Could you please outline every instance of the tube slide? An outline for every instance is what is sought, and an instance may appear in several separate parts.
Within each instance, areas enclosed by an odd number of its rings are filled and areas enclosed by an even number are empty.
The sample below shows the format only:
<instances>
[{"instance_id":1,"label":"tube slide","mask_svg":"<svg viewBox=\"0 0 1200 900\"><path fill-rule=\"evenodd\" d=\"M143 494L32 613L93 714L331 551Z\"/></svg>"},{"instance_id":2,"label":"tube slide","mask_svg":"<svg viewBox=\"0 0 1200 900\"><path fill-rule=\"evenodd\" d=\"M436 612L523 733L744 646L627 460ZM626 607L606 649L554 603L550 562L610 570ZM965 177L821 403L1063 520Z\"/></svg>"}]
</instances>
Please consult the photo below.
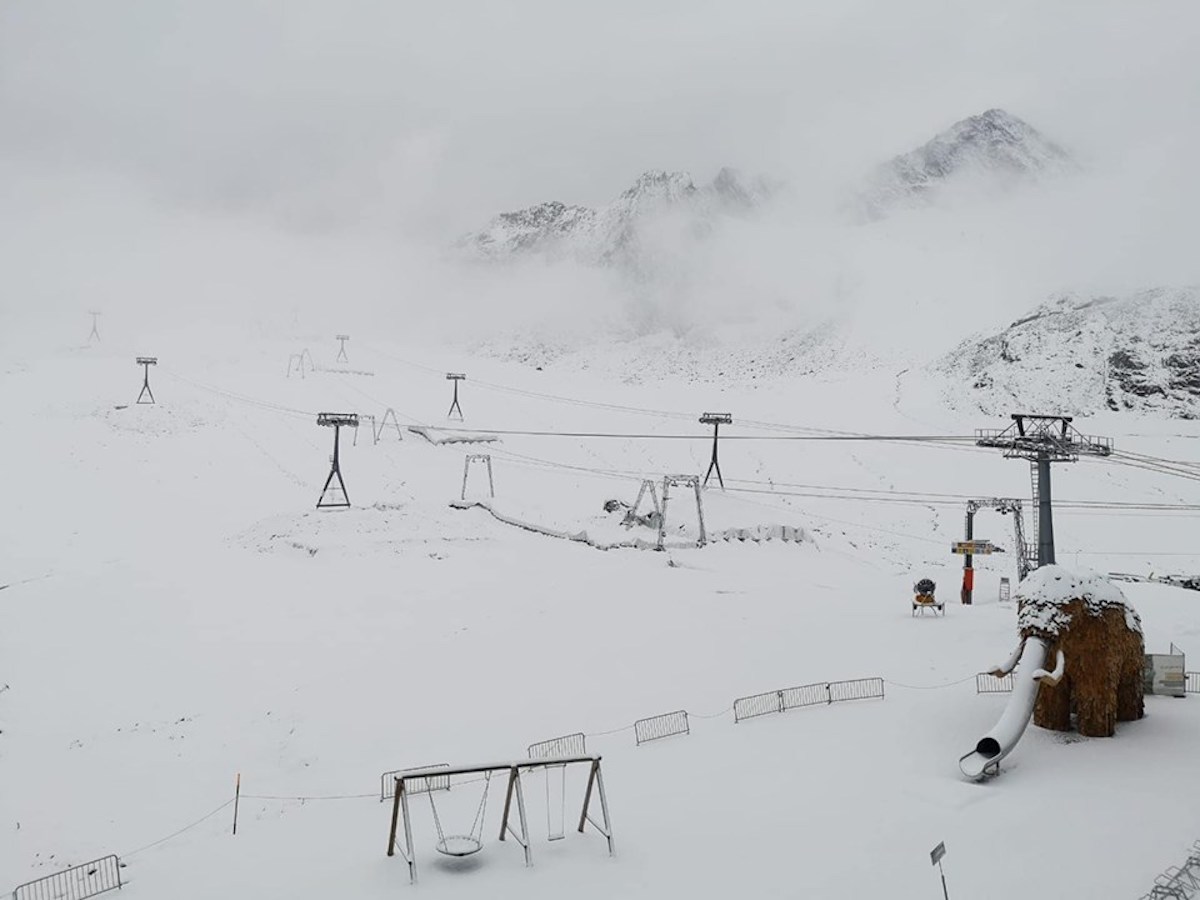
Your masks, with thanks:
<instances>
[{"instance_id":1,"label":"tube slide","mask_svg":"<svg viewBox=\"0 0 1200 900\"><path fill-rule=\"evenodd\" d=\"M974 750L960 758L959 765L964 775L975 780L981 780L989 769L998 767L999 762L1013 750L1026 729L1034 709L1040 684L1043 680L1056 685L1064 672L1065 660L1061 650L1057 654L1055 672L1048 672L1042 668L1048 649L1044 641L1035 637L1026 637L1006 664L991 673L1000 676L1016 667L1013 692L996 726L979 740Z\"/></svg>"}]
</instances>

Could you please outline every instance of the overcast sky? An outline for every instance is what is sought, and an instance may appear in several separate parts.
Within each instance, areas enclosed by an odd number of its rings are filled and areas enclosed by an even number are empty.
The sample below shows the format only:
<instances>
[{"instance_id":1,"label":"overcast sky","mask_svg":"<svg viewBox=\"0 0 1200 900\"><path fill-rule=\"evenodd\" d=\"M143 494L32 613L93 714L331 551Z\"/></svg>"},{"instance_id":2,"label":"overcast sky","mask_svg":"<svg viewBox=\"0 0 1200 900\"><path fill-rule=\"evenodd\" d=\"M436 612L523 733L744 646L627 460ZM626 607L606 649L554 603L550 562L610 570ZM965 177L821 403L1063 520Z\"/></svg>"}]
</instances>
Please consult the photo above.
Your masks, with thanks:
<instances>
[{"instance_id":1,"label":"overcast sky","mask_svg":"<svg viewBox=\"0 0 1200 900\"><path fill-rule=\"evenodd\" d=\"M13 339L17 320L50 336L74 333L88 308L103 308L112 333L238 321L255 333L323 334L369 328L410 334L419 318L432 328L567 327L590 335L597 315L620 323L664 322L679 333L725 330L748 317L769 330L850 312L893 344L901 326L951 342L950 327L985 329L1026 311L1054 291L1117 292L1200 281L1193 226L1200 203L1200 4L1187 0L825 0L603 0L0 0L0 342ZM647 169L687 170L701 182L725 165L785 178L796 189L795 220L731 227L678 259L672 277L655 294L634 296L600 272L575 268L466 271L446 260L447 243L500 212L551 199L598 206L612 199ZM879 162L922 143L955 121L995 106L1015 113L1075 153L1089 175L976 209L887 220L877 228L848 232L829 220L820 201Z\"/></svg>"},{"instance_id":2,"label":"overcast sky","mask_svg":"<svg viewBox=\"0 0 1200 900\"><path fill-rule=\"evenodd\" d=\"M922 141L957 119L993 106L1005 107L1086 156L1192 153L1200 114L1200 5L1182 0L1131 2L829 0L825 2L665 0L426 2L375 0L3 0L0 4L0 158L10 179L34 164L124 180L128 188L164 203L273 215L318 223L384 225L452 236L500 210L552 199L592 204L605 203L647 168L684 169L703 180L724 164L811 181L839 180Z\"/></svg>"}]
</instances>

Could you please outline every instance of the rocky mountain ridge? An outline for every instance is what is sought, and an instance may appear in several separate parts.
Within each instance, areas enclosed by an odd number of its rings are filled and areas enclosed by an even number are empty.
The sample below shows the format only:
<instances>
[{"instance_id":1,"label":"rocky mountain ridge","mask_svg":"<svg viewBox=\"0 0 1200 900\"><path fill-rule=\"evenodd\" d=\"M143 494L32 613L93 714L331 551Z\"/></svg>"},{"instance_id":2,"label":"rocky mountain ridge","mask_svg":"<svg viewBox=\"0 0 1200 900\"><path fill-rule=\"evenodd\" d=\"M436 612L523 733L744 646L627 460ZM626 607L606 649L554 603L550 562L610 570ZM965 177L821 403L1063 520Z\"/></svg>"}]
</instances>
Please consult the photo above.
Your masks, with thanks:
<instances>
[{"instance_id":1,"label":"rocky mountain ridge","mask_svg":"<svg viewBox=\"0 0 1200 900\"><path fill-rule=\"evenodd\" d=\"M951 382L945 398L953 405L970 404L987 413L1005 414L1015 408L1037 408L1042 413L1081 415L1105 410L1151 412L1187 419L1200 418L1200 286L1146 290L1120 297L1091 297L1061 293L995 335L967 341L943 358L937 367Z\"/></svg>"},{"instance_id":2,"label":"rocky mountain ridge","mask_svg":"<svg viewBox=\"0 0 1200 900\"><path fill-rule=\"evenodd\" d=\"M687 172L647 171L610 204L595 208L550 201L496 216L485 227L462 237L454 246L477 259L495 262L537 255L553 260L569 260L585 265L623 268L635 273L648 274L647 230L667 220L676 228L699 237L718 217L744 215L770 201L782 189L780 184L764 177L747 178L731 168L722 168L711 182L698 188Z\"/></svg>"},{"instance_id":3,"label":"rocky mountain ridge","mask_svg":"<svg viewBox=\"0 0 1200 900\"><path fill-rule=\"evenodd\" d=\"M618 268L645 278L654 275L653 231L667 219L677 235L702 239L723 217L752 215L789 192L783 181L766 176L748 177L731 168L722 168L710 183L698 187L688 172L648 170L611 203L595 208L553 200L498 215L483 227L460 238L454 247L469 259L499 263L534 256L556 261L570 260L584 265ZM947 185L971 174L1004 186L1072 170L1075 165L1068 153L1021 119L1002 110L994 109L959 121L923 145L878 166L851 195L848 213L860 222L876 219L895 209L929 203Z\"/></svg>"},{"instance_id":4,"label":"rocky mountain ridge","mask_svg":"<svg viewBox=\"0 0 1200 900\"><path fill-rule=\"evenodd\" d=\"M1004 189L1077 170L1077 165L1068 152L1021 119L1001 109L990 109L984 113L961 120L917 148L883 163L868 176L865 188L858 192L855 199L859 214L867 220L877 219L896 209L924 205L935 199L946 187L966 178L974 177L985 186Z\"/></svg>"}]
</instances>

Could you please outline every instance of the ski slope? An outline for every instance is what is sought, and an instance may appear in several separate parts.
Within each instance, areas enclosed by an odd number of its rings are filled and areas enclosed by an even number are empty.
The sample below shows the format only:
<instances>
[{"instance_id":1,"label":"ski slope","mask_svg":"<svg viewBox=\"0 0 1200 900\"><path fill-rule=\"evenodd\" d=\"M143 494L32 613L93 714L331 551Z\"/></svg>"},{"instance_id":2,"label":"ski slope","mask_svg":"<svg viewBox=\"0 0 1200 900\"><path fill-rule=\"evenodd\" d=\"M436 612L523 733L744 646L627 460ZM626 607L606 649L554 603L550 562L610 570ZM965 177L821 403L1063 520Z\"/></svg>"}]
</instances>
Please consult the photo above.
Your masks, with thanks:
<instances>
[{"instance_id":1,"label":"ski slope","mask_svg":"<svg viewBox=\"0 0 1200 900\"><path fill-rule=\"evenodd\" d=\"M1200 834L1200 810L1189 793L1200 726L1198 701L1147 697L1147 717L1102 741L1029 729L994 780L976 785L958 773L960 752L999 718L1007 697L975 695L973 679L1015 644L1015 609L996 602L999 577L1015 577L1012 553L977 559L976 605L960 606L950 541L961 538L963 497L1027 495L1027 466L963 444L729 439L737 435L816 436L819 429L898 435L962 435L997 423L943 413L934 387L910 376L898 393L892 372L847 370L735 391L665 379L634 387L603 367L541 372L444 348L356 336L347 347L355 374L319 371L285 379L286 358L308 345L319 367L333 367L333 340L203 339L198 328L127 341L116 331L94 346L8 344L0 382L7 468L0 581L0 889L115 851L123 857L129 898L480 896L530 897L931 897L938 889L927 851L944 839L950 892L983 899L1029 895L1135 897ZM438 858L429 807L414 805L421 885L410 888L402 860L384 856L391 805L379 803L379 773L401 767L523 756L528 743L581 730L603 758L617 855L594 832L549 844L545 786L537 774L526 781L535 866L526 870L518 847L494 841L501 805L493 793L482 853L456 863ZM720 542L699 550L602 550L513 528L477 508L457 510L465 452L492 453L498 512L545 528L613 541L631 536L602 506L608 498L633 503L642 477L703 472L711 453L700 411L731 410L719 452L728 492L710 485L703 498L708 530L786 525L804 529L807 541ZM1060 564L1130 572L1200 570L1193 512L1063 509L1056 520ZM352 510L314 510L333 444L316 411L397 412L401 423L442 424L451 397L444 371L463 371L464 427L501 434L490 446L434 445L414 434L343 435L342 464ZM1056 467L1055 500L1196 503L1195 482L1110 463ZM886 679L886 699L815 707L733 724L734 698L801 684L875 676ZM1153 583L1122 587L1142 615L1149 653L1177 644L1200 655L1200 607L1193 593ZM1200 431L1196 424L1110 416L1087 427L1141 453L1188 459ZM633 720L679 709L691 712L691 734L636 747ZM946 617L911 617L909 587L927 574L948 600ZM439 797L439 812L465 830L480 798L475 784ZM153 352L155 406L132 406L142 379L134 355ZM975 533L1011 545L1011 521L982 514ZM642 435L604 438L503 435L504 430ZM568 823L583 794L579 777L568 783ZM231 835L234 781L241 774L238 835ZM694 528L677 497L683 527L670 534L684 544ZM486 499L476 472L466 497Z\"/></svg>"}]
</instances>

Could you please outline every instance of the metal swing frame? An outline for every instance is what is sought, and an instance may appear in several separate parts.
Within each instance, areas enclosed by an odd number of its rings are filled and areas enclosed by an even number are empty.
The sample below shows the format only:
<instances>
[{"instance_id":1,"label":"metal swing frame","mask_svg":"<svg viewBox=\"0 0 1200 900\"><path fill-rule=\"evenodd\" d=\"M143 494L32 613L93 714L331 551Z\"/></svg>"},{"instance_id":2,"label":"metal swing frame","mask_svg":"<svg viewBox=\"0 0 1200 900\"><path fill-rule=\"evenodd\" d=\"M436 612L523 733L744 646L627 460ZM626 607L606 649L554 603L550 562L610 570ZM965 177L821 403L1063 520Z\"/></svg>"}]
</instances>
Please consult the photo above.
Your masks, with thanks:
<instances>
[{"instance_id":1,"label":"metal swing frame","mask_svg":"<svg viewBox=\"0 0 1200 900\"><path fill-rule=\"evenodd\" d=\"M426 789L432 778L448 779L457 775L484 774L491 775L505 770L508 774L506 793L498 839L503 842L509 835L523 848L526 866L532 866L532 854L521 775L533 769L587 763L590 769L577 829L582 834L589 823L605 838L610 856L614 854L612 831L601 768L601 757L597 755L569 755L459 766L443 766L409 770L395 775L395 787L387 850L388 857L396 855L397 848L409 867L410 883L417 883L417 874L409 796ZM594 793L599 798L601 821L597 821L591 814L590 804ZM399 847L398 832L403 828L403 846ZM516 822L511 821L515 798ZM484 824L480 821L480 834Z\"/></svg>"}]
</instances>

